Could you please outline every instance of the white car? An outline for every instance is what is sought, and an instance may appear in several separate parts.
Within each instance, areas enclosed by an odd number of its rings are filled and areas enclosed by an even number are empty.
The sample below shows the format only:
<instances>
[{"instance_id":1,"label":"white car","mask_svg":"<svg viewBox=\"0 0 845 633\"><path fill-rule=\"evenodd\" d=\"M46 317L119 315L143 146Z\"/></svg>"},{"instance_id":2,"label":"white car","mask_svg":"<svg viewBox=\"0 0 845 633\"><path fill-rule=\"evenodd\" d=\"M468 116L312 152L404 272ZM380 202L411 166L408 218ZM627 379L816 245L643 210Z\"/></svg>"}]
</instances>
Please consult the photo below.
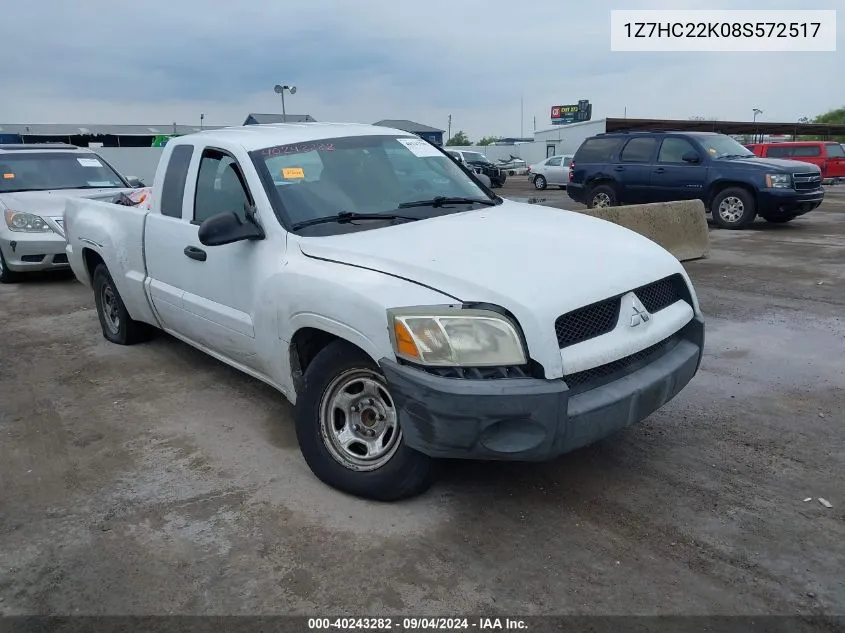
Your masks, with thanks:
<instances>
[{"instance_id":1,"label":"white car","mask_svg":"<svg viewBox=\"0 0 845 633\"><path fill-rule=\"evenodd\" d=\"M68 268L62 220L66 198L71 197L113 197L130 187L130 183L95 153L87 149L65 144L20 144L0 145L0 211L4 215L0 225L0 283L18 282L23 273Z\"/></svg>"},{"instance_id":2,"label":"white car","mask_svg":"<svg viewBox=\"0 0 845 633\"><path fill-rule=\"evenodd\" d=\"M78 280L91 287L104 338L118 344L138 343L158 328L270 385L295 405L295 426L302 454L315 475L330 486L365 497L389 501L421 493L433 481L437 457L535 461L551 459L639 422L678 394L699 369L705 328L695 292L680 262L651 240L612 223L573 212L505 200L484 189L440 149L401 130L369 125L310 123L222 129L177 137L165 146L154 181L151 210L82 199L69 199L65 213L68 258Z\"/></svg>"},{"instance_id":3,"label":"white car","mask_svg":"<svg viewBox=\"0 0 845 633\"><path fill-rule=\"evenodd\" d=\"M549 186L557 186L562 189L566 188L569 181L569 166L573 159L572 155L557 155L548 158L538 163L532 164L529 168L529 172L528 176L529 182L533 183L537 190L542 190Z\"/></svg>"}]
</instances>

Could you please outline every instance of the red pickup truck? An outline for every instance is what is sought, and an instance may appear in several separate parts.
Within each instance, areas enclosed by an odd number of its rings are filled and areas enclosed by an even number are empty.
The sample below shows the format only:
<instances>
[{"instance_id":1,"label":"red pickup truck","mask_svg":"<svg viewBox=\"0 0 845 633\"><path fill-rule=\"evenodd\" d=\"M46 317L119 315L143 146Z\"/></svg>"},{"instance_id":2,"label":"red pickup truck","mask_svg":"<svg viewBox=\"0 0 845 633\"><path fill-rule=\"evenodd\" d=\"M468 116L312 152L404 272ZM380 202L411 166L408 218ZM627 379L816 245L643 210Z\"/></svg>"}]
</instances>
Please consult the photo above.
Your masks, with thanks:
<instances>
[{"instance_id":1,"label":"red pickup truck","mask_svg":"<svg viewBox=\"0 0 845 633\"><path fill-rule=\"evenodd\" d=\"M777 158L811 163L818 166L821 170L823 179L845 178L845 150L840 143L829 141L804 141L798 142L760 143L745 146L756 155L763 158Z\"/></svg>"}]
</instances>

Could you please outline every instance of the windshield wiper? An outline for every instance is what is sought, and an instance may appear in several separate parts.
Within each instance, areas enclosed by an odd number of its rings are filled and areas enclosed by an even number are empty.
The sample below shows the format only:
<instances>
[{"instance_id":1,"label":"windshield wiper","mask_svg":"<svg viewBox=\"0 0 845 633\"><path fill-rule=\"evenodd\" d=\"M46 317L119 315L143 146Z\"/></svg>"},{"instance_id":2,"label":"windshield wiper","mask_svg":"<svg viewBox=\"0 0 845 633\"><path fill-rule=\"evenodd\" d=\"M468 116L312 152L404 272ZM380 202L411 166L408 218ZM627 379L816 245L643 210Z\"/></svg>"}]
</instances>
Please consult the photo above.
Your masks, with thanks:
<instances>
[{"instance_id":1,"label":"windshield wiper","mask_svg":"<svg viewBox=\"0 0 845 633\"><path fill-rule=\"evenodd\" d=\"M494 206L500 203L494 200L463 197L452 197L438 196L430 199L402 203L398 205L400 209L404 208L421 207L430 206L435 208L453 204L480 204L488 206Z\"/></svg>"},{"instance_id":2,"label":"windshield wiper","mask_svg":"<svg viewBox=\"0 0 845 633\"><path fill-rule=\"evenodd\" d=\"M344 211L332 216L326 216L302 221L295 223L291 226L291 230L297 230L306 227L326 223L336 223L340 224L347 223L358 220L395 220L400 219L412 221L418 220L419 218L394 214L372 213L362 213L348 212Z\"/></svg>"}]
</instances>

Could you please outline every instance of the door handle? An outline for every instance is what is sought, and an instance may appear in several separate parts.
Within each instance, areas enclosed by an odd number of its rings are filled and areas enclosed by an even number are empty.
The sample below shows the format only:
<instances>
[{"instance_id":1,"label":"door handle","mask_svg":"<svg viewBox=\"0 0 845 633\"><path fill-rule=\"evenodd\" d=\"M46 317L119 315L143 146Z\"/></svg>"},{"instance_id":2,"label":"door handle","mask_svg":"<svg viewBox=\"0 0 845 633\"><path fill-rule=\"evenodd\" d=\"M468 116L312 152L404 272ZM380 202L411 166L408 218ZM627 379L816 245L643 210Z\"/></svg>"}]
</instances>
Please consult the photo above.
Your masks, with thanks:
<instances>
[{"instance_id":1,"label":"door handle","mask_svg":"<svg viewBox=\"0 0 845 633\"><path fill-rule=\"evenodd\" d=\"M183 252L189 258L193 259L197 261L206 261L207 257L207 254L204 250L194 246L186 246Z\"/></svg>"},{"instance_id":2,"label":"door handle","mask_svg":"<svg viewBox=\"0 0 845 633\"><path fill-rule=\"evenodd\" d=\"M654 170L654 173L659 173L657 174L663 173L667 170L664 170L666 169L661 167Z\"/></svg>"},{"instance_id":3,"label":"door handle","mask_svg":"<svg viewBox=\"0 0 845 633\"><path fill-rule=\"evenodd\" d=\"M624 166L615 166L614 169L616 171L624 171Z\"/></svg>"}]
</instances>

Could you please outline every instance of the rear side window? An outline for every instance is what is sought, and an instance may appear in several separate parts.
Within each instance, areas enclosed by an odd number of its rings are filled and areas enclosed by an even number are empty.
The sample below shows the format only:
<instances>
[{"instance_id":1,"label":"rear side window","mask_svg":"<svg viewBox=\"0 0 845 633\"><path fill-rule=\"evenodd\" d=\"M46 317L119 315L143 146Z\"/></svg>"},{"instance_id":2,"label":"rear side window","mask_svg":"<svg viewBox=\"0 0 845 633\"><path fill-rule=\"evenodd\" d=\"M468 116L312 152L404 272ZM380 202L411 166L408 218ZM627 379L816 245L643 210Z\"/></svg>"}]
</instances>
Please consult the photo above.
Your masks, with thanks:
<instances>
[{"instance_id":1,"label":"rear side window","mask_svg":"<svg viewBox=\"0 0 845 633\"><path fill-rule=\"evenodd\" d=\"M773 146L768 148L766 155L766 157L773 158L783 158L792 156L792 152L793 148L790 146Z\"/></svg>"},{"instance_id":2,"label":"rear side window","mask_svg":"<svg viewBox=\"0 0 845 633\"><path fill-rule=\"evenodd\" d=\"M557 157L547 160L545 164L548 166L560 166L561 164L562 158L560 157Z\"/></svg>"},{"instance_id":3,"label":"rear side window","mask_svg":"<svg viewBox=\"0 0 845 633\"><path fill-rule=\"evenodd\" d=\"M792 157L821 157L821 148L818 144L813 146L802 146L794 147Z\"/></svg>"},{"instance_id":4,"label":"rear side window","mask_svg":"<svg viewBox=\"0 0 845 633\"><path fill-rule=\"evenodd\" d=\"M576 153L575 162L600 163L604 163L611 162L616 152L622 143L622 139L616 138L592 138L585 141Z\"/></svg>"},{"instance_id":5,"label":"rear side window","mask_svg":"<svg viewBox=\"0 0 845 633\"><path fill-rule=\"evenodd\" d=\"M638 163L651 161L657 142L655 138L651 137L641 137L631 139L625 146L620 156L621 162L633 162Z\"/></svg>"},{"instance_id":6,"label":"rear side window","mask_svg":"<svg viewBox=\"0 0 845 633\"><path fill-rule=\"evenodd\" d=\"M826 148L828 157L832 157L841 158L845 157L845 149L842 145L834 143L826 144Z\"/></svg>"},{"instance_id":7,"label":"rear side window","mask_svg":"<svg viewBox=\"0 0 845 633\"><path fill-rule=\"evenodd\" d=\"M177 218L182 218L183 201L187 175L193 152L193 145L178 145L172 152L168 163L162 187L160 206L162 215Z\"/></svg>"}]
</instances>

